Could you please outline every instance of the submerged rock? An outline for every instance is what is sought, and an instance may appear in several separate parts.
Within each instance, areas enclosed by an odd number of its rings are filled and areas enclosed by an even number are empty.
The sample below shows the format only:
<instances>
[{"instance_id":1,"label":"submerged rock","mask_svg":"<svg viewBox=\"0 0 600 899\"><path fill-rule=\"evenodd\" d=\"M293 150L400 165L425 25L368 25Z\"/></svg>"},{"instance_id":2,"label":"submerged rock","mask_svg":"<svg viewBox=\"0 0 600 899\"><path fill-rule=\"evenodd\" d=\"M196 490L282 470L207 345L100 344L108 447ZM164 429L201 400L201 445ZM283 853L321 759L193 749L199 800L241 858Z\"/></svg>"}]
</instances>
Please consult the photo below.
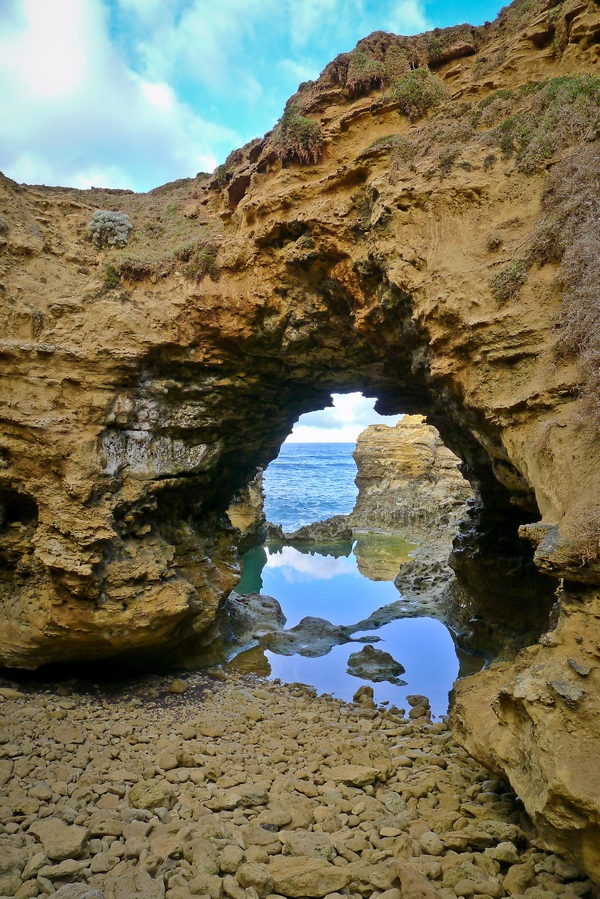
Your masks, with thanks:
<instances>
[{"instance_id":1,"label":"submerged rock","mask_svg":"<svg viewBox=\"0 0 600 899\"><path fill-rule=\"evenodd\" d=\"M377 683L385 681L398 685L406 685L406 681L400 680L399 675L405 673L405 668L399 663L387 652L376 649L368 643L363 649L349 656L347 670L349 674Z\"/></svg>"}]
</instances>

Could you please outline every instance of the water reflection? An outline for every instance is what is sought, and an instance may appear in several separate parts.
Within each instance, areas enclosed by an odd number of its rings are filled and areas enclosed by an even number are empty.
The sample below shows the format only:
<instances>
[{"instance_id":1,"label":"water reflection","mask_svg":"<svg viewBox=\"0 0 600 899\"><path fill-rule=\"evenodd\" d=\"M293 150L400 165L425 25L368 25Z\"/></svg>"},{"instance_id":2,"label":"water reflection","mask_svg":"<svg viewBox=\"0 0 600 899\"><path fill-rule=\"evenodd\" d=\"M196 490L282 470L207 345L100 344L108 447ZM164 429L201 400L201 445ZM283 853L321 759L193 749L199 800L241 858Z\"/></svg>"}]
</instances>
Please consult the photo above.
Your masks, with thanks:
<instances>
[{"instance_id":1,"label":"water reflection","mask_svg":"<svg viewBox=\"0 0 600 899\"><path fill-rule=\"evenodd\" d=\"M434 714L440 715L447 711L449 691L461 668L471 673L481 667L481 660L457 653L450 631L440 620L428 617L407 617L399 593L392 580L415 547L401 538L382 534L364 533L354 543L336 547L312 546L268 545L251 550L243 559L243 575L238 588L239 593L259 592L277 598L287 619L283 639L264 640L261 647L254 647L238 655L229 665L238 670L253 671L290 682L299 681L312 684L321 692L330 692L343 699L350 700L362 680L346 672L348 657L368 640L406 667L406 688L388 682L372 683L377 701L403 706L407 693L424 693L429 696ZM323 637L332 625L341 626L346 633L318 653L307 653L300 642L285 648L285 640L302 620L309 618L322 619Z\"/></svg>"}]
</instances>

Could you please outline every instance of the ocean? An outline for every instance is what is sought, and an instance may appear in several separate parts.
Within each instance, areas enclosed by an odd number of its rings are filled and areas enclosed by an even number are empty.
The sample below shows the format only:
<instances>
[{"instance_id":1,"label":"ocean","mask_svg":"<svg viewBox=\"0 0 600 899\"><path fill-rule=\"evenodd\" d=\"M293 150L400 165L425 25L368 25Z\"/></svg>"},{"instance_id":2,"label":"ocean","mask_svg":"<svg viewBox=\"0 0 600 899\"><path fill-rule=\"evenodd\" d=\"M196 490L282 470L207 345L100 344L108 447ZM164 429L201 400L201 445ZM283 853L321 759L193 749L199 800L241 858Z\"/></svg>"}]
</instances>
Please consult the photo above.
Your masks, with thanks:
<instances>
[{"instance_id":1,"label":"ocean","mask_svg":"<svg viewBox=\"0 0 600 899\"><path fill-rule=\"evenodd\" d=\"M339 514L346 514L352 511L358 491L354 482L357 470L352 454L355 448L355 443L283 443L278 458L269 465L264 475L265 511L268 521L282 525L284 530L289 532L308 524Z\"/></svg>"}]
</instances>

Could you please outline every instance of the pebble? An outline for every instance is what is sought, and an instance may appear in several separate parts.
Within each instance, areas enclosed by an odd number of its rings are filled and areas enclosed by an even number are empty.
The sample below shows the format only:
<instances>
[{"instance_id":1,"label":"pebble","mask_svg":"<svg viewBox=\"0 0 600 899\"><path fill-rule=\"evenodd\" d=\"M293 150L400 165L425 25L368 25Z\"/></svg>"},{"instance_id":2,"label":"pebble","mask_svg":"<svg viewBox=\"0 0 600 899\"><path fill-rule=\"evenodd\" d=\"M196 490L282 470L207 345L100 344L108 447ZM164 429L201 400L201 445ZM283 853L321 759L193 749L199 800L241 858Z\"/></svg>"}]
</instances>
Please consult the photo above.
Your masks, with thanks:
<instances>
[{"instance_id":1,"label":"pebble","mask_svg":"<svg viewBox=\"0 0 600 899\"><path fill-rule=\"evenodd\" d=\"M211 899L448 899L523 895L530 899L568 899L589 894L593 886L569 863L541 850L531 823L511 798L507 785L491 777L458 746L444 723L431 725L429 700L420 694L407 698L415 717L406 719L402 710L376 708L370 688L359 688L354 704L346 704L302 684L288 685L223 671L223 679L190 673L181 689L172 689L179 681L155 676L108 697L82 688L4 690L0 736L0 896L30 899L51 894L58 899L190 899L195 896Z\"/></svg>"}]
</instances>

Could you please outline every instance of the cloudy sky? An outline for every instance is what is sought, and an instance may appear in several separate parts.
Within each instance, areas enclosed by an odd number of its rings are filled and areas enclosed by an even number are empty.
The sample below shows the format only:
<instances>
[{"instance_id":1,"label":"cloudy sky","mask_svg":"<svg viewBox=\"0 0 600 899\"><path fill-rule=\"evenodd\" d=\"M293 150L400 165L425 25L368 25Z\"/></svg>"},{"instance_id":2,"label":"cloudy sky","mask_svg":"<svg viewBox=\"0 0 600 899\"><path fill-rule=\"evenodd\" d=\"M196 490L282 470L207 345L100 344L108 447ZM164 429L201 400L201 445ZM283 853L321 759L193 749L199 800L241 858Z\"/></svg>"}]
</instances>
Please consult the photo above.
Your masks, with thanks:
<instances>
[{"instance_id":1,"label":"cloudy sky","mask_svg":"<svg viewBox=\"0 0 600 899\"><path fill-rule=\"evenodd\" d=\"M0 170L17 181L78 186L125 187L143 191L173 179L211 170L233 149L273 127L286 101L301 81L314 78L337 53L351 49L361 37L379 28L409 35L433 27L468 21L475 25L494 17L502 4L493 0L205 0L0 0Z\"/></svg>"},{"instance_id":2,"label":"cloudy sky","mask_svg":"<svg viewBox=\"0 0 600 899\"><path fill-rule=\"evenodd\" d=\"M403 416L381 416L373 410L375 400L366 398L359 393L333 394L334 407L320 411L303 415L295 426L292 434L286 442L290 443L319 442L355 442L360 432L371 424L384 424L392 427Z\"/></svg>"}]
</instances>

